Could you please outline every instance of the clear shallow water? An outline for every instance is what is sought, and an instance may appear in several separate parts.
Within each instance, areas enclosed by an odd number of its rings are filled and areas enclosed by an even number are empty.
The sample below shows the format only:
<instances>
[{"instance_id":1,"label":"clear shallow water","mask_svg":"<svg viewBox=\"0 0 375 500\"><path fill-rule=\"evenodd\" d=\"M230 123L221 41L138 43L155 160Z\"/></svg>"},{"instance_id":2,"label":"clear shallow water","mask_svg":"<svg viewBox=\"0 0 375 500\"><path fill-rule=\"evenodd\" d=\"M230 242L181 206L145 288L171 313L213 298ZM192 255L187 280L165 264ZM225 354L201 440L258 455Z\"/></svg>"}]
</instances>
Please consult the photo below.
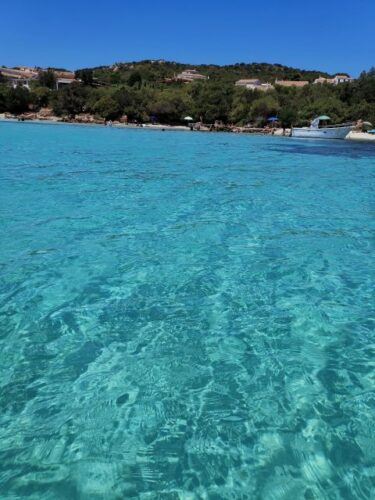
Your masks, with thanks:
<instances>
[{"instance_id":1,"label":"clear shallow water","mask_svg":"<svg viewBox=\"0 0 375 500\"><path fill-rule=\"evenodd\" d=\"M375 147L341 142L309 142L273 138L22 124L0 124L0 498L83 499L159 498L164 499L370 499L375 491L374 401L373 258Z\"/></svg>"}]
</instances>

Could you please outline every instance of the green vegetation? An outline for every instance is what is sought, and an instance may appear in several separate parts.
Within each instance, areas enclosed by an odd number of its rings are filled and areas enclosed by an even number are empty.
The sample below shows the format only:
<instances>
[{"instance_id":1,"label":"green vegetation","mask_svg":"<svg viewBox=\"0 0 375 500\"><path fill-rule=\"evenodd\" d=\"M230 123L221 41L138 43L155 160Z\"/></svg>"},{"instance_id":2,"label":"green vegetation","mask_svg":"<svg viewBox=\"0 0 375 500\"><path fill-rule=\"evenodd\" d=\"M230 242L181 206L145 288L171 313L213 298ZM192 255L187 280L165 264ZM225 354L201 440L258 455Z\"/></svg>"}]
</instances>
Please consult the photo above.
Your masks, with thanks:
<instances>
[{"instance_id":1,"label":"green vegetation","mask_svg":"<svg viewBox=\"0 0 375 500\"><path fill-rule=\"evenodd\" d=\"M45 87L51 89L51 90L56 88L56 79L54 71L51 69L46 70L48 71L39 71L38 78L38 82L41 87Z\"/></svg>"},{"instance_id":2,"label":"green vegetation","mask_svg":"<svg viewBox=\"0 0 375 500\"><path fill-rule=\"evenodd\" d=\"M84 85L91 85L94 83L93 74L93 70L89 69L80 69L82 70L77 70L75 73L75 77L80 80L81 80Z\"/></svg>"},{"instance_id":3,"label":"green vegetation","mask_svg":"<svg viewBox=\"0 0 375 500\"><path fill-rule=\"evenodd\" d=\"M244 78L257 78L264 82L274 83L276 79L307 80L311 82L319 76L331 76L321 72L300 70L276 64L239 64L228 66L203 65L195 68L210 78L186 84L174 81L174 75L193 66L170 62L143 61L117 64L112 67L87 68L75 71L81 82L56 90L56 79L52 69L41 73L30 91L23 88L11 89L4 80L0 82L0 112L20 113L45 107L51 107L56 115L72 117L80 113L90 113L107 120L115 120L126 114L130 121L145 121L156 120L161 123L180 124L185 116L190 114L197 122L201 119L206 123L213 123L216 119L226 123L264 125L270 116L278 115L283 126L307 124L311 118L319 114L328 114L337 123L361 119L375 122L375 69L365 72L354 82L335 86L327 84L309 85L302 88L287 88L278 86L269 92L252 91L233 85L238 80Z\"/></svg>"},{"instance_id":4,"label":"green vegetation","mask_svg":"<svg viewBox=\"0 0 375 500\"><path fill-rule=\"evenodd\" d=\"M0 85L0 112L8 111L15 114L21 113L28 109L31 98L30 92L26 89L22 87L13 88L9 88L5 85Z\"/></svg>"}]
</instances>

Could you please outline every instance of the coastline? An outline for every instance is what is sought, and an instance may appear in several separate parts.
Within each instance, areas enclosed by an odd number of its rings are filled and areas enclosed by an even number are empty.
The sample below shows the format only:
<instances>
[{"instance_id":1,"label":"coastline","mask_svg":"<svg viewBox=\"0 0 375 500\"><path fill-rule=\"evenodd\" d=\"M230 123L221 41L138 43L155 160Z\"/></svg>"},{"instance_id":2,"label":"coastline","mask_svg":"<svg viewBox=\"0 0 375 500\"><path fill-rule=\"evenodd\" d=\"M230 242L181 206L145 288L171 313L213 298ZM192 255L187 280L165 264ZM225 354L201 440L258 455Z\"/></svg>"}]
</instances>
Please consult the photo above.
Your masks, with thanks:
<instances>
[{"instance_id":1,"label":"coastline","mask_svg":"<svg viewBox=\"0 0 375 500\"><path fill-rule=\"evenodd\" d=\"M98 121L94 122L88 122L69 120L70 121L53 118L37 118L27 119L21 120L15 117L5 117L4 114L0 114L0 122L18 123L56 125L75 125L80 126L101 127L105 127L109 126L102 122ZM142 124L140 125L132 124L112 123L111 128L139 129L162 130L190 131L191 129L185 126L162 125Z\"/></svg>"},{"instance_id":2,"label":"coastline","mask_svg":"<svg viewBox=\"0 0 375 500\"><path fill-rule=\"evenodd\" d=\"M207 127L203 127L199 129L192 129L188 126L178 125L144 124L140 124L113 122L109 127L123 129L137 129L163 131L208 132L221 132L261 136L280 137L289 137L290 129L275 128L273 129L260 129L241 127L226 127L222 129L211 130ZM0 114L0 122L39 124L54 125L71 125L97 127L108 127L108 125L103 121L98 120L94 121L70 120L63 120L55 116L39 118L25 118L22 120L14 116L10 117L3 114ZM375 136L364 132L351 131L345 139L352 142L358 142L375 143Z\"/></svg>"},{"instance_id":3,"label":"coastline","mask_svg":"<svg viewBox=\"0 0 375 500\"><path fill-rule=\"evenodd\" d=\"M110 126L111 128L126 129L137 129L163 131L205 132L211 132L216 133L221 132L241 134L266 136L289 137L290 129L283 130L282 128L267 129L242 127L238 126L219 127L212 130L208 126L203 126L199 128L192 128L187 126L181 125L155 124L145 123L140 124L128 123L129 124L113 121ZM54 116L35 118L24 117L23 120L15 116L6 116L4 113L0 115L0 122L40 124L65 125L96 126L105 127L109 125L102 120L88 120L84 121L79 119L68 120L59 118Z\"/></svg>"}]
</instances>

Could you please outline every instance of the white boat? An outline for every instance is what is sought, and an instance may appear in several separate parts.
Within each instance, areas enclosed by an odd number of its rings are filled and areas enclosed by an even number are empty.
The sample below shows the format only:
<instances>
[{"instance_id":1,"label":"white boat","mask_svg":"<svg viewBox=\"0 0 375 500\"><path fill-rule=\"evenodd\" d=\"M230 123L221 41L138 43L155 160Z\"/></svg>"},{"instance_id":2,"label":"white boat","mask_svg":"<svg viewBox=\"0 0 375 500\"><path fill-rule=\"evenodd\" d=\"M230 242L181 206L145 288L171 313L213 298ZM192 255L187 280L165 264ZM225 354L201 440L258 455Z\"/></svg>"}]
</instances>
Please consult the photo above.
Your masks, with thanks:
<instances>
[{"instance_id":1,"label":"white boat","mask_svg":"<svg viewBox=\"0 0 375 500\"><path fill-rule=\"evenodd\" d=\"M298 128L292 127L291 137L296 137L303 138L326 139L345 139L351 130L353 130L354 126L353 124L334 125L328 125L327 123L331 119L327 116L323 115L316 118L312 121L310 127L304 127Z\"/></svg>"}]
</instances>

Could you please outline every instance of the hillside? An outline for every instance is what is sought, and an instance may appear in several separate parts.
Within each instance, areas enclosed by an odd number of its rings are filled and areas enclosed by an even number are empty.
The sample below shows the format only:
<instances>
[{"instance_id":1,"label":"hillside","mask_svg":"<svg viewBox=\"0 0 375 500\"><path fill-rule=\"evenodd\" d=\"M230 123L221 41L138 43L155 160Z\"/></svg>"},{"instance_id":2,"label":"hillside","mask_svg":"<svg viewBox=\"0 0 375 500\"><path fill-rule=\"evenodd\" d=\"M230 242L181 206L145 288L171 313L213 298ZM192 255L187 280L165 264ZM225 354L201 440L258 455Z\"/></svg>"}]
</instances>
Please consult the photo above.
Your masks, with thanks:
<instances>
[{"instance_id":1,"label":"hillside","mask_svg":"<svg viewBox=\"0 0 375 500\"><path fill-rule=\"evenodd\" d=\"M207 65L188 65L176 62L158 61L139 61L78 70L69 79L63 78L63 87L58 87L59 73L53 69L41 71L27 84L29 88L3 77L0 81L0 112L21 113L31 110L35 111L45 107L52 108L54 115L73 121L77 115L84 114L100 119L145 122L158 122L164 124L183 124L185 116L191 116L193 120L211 124L217 121L242 125L247 124L262 126L267 125L269 117L278 115L280 124L284 126L308 124L313 117L322 114L327 114L337 123L361 119L375 122L375 69L365 72L356 80L345 83L312 83L319 77L332 77L321 71L296 69L279 64L257 63L248 64L242 63L227 66ZM236 86L235 82L241 79L257 79L270 85L252 89ZM189 81L175 79L176 75L187 70L197 78ZM293 87L281 87L275 80L294 80ZM304 87L294 88L297 81L309 82Z\"/></svg>"},{"instance_id":2,"label":"hillside","mask_svg":"<svg viewBox=\"0 0 375 500\"><path fill-rule=\"evenodd\" d=\"M257 78L265 82L273 83L276 79L283 80L307 80L311 82L320 76L329 77L330 75L322 71L310 70L303 70L286 66L280 64L258 63L241 63L230 65L221 66L215 65L195 65L164 61L155 61L145 60L145 61L122 63L118 63L112 66L108 66L93 68L87 68L92 70L95 77L101 81L110 84L115 84L126 83L132 74L136 72L140 74L142 81L156 85L173 76L187 69L196 69L200 73L209 77L210 80L219 81L225 83L233 83L240 79L251 78Z\"/></svg>"}]
</instances>

